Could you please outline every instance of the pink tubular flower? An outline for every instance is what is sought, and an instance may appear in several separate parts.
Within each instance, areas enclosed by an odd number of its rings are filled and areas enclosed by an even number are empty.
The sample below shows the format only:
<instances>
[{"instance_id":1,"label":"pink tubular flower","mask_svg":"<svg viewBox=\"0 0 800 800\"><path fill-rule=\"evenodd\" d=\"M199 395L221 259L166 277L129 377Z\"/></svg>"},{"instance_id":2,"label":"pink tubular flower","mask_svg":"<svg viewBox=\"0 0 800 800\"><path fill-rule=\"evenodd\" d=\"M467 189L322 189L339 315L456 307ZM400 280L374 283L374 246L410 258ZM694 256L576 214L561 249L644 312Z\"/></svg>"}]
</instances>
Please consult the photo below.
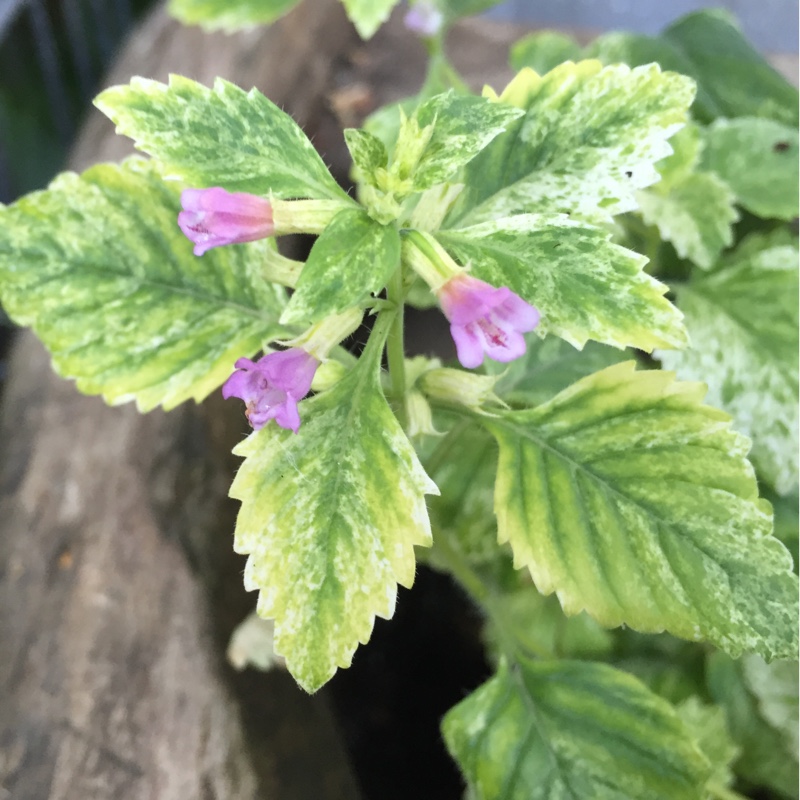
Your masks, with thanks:
<instances>
[{"instance_id":1,"label":"pink tubular flower","mask_svg":"<svg viewBox=\"0 0 800 800\"><path fill-rule=\"evenodd\" d=\"M201 256L209 249L216 246L253 241L271 236L274 231L272 205L264 198L245 193L231 193L219 187L204 189L187 189L182 192L181 201L183 209L178 216L178 223L183 233L195 244L194 255Z\"/></svg>"},{"instance_id":2,"label":"pink tubular flower","mask_svg":"<svg viewBox=\"0 0 800 800\"><path fill-rule=\"evenodd\" d=\"M279 426L297 433L301 424L297 404L309 391L316 371L320 362L313 356L298 347L283 351L267 353L255 363L246 358L239 358L235 364L236 370L221 388L224 398L237 397L246 403L246 414L251 425L255 430L259 430L271 419L275 419Z\"/></svg>"},{"instance_id":3,"label":"pink tubular flower","mask_svg":"<svg viewBox=\"0 0 800 800\"><path fill-rule=\"evenodd\" d=\"M445 315L450 322L451 333L455 342L459 361L466 369L481 366L485 355L498 362L509 362L524 354L526 346L522 333L531 331L539 324L540 312L506 287L496 288L482 281L464 274L459 274L450 279L438 290L437 295Z\"/></svg>"},{"instance_id":4,"label":"pink tubular flower","mask_svg":"<svg viewBox=\"0 0 800 800\"><path fill-rule=\"evenodd\" d=\"M411 7L405 16L404 21L405 26L411 31L422 37L433 37L440 31L443 21L443 15L438 9L433 6L429 0L422 0Z\"/></svg>"}]
</instances>

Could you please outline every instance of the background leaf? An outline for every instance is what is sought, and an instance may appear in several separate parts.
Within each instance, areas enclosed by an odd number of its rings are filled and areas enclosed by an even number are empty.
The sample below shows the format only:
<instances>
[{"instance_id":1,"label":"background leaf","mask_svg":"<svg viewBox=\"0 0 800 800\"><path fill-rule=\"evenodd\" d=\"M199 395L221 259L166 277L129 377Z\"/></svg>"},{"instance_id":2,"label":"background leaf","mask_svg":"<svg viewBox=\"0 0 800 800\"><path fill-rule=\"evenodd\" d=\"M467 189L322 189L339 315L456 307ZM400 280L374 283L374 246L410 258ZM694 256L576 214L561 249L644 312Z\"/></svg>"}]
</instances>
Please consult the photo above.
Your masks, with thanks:
<instances>
[{"instance_id":1,"label":"background leaf","mask_svg":"<svg viewBox=\"0 0 800 800\"><path fill-rule=\"evenodd\" d=\"M665 39L680 49L681 53L694 64L694 74L690 73L713 99L716 110L713 117L765 116L796 126L798 119L798 90L773 68L761 54L747 41L730 13L721 9L709 9L688 14L669 26L662 34Z\"/></svg>"},{"instance_id":2,"label":"background leaf","mask_svg":"<svg viewBox=\"0 0 800 800\"><path fill-rule=\"evenodd\" d=\"M572 37L561 32L557 31L544 30L535 32L526 36L514 43L510 50L509 59L512 69L519 71L526 67L530 68L541 75L546 73L567 61L578 61L581 56L582 49Z\"/></svg>"},{"instance_id":3,"label":"background leaf","mask_svg":"<svg viewBox=\"0 0 800 800\"><path fill-rule=\"evenodd\" d=\"M178 177L190 185L200 187L221 186L230 191L241 191L287 199L298 198L347 199L307 137L291 118L254 88L247 92L219 78L211 89L184 77L172 75L168 85L141 78L133 78L130 84L108 88L96 98L95 105L117 125L117 132L135 139L136 146L161 161L168 177Z\"/></svg>"},{"instance_id":4,"label":"background leaf","mask_svg":"<svg viewBox=\"0 0 800 800\"><path fill-rule=\"evenodd\" d=\"M694 746L673 709L632 677L605 665L571 661L537 662L521 659L512 669L502 663L496 675L448 712L441 724L446 744L464 773L477 800L556 800L562 798L601 800L624 798L631 800L697 800L709 765Z\"/></svg>"},{"instance_id":5,"label":"background leaf","mask_svg":"<svg viewBox=\"0 0 800 800\"><path fill-rule=\"evenodd\" d=\"M626 359L626 354L612 347L590 342L581 350L556 337L547 337L543 339L529 338L525 355L506 365L486 359L483 366L488 373L499 375L494 392L513 406L534 406L547 401L579 379Z\"/></svg>"},{"instance_id":6,"label":"background leaf","mask_svg":"<svg viewBox=\"0 0 800 800\"><path fill-rule=\"evenodd\" d=\"M640 192L637 196L643 220L647 224L656 226L662 239L671 242L680 258L688 258L704 269L712 267L722 250L733 243L733 233L732 224L739 218L734 206L735 196L728 184L711 172L698 172L689 175L662 191L659 183L649 190Z\"/></svg>"},{"instance_id":7,"label":"background leaf","mask_svg":"<svg viewBox=\"0 0 800 800\"><path fill-rule=\"evenodd\" d=\"M736 773L756 785L772 788L787 798L798 798L798 757L794 739L772 725L762 714L758 700L751 691L743 676L744 661L736 662L720 653L714 653L708 661L708 687L713 700L725 709L729 731L734 741L739 745L741 752L734 765ZM762 683L762 692L780 690L781 684L793 668L794 676L792 683L783 685L787 692L795 691L793 700L796 704L797 676L797 664L782 666L779 662L769 667L774 673L769 679L769 683Z\"/></svg>"},{"instance_id":8,"label":"background leaf","mask_svg":"<svg viewBox=\"0 0 800 800\"><path fill-rule=\"evenodd\" d=\"M768 119L745 117L733 120L718 120L706 130L703 160L704 167L715 172L729 184L743 207L760 217L790 220L798 216L798 173L800 166L798 159L798 134L796 126L791 127Z\"/></svg>"},{"instance_id":9,"label":"background leaf","mask_svg":"<svg viewBox=\"0 0 800 800\"><path fill-rule=\"evenodd\" d=\"M709 799L727 796L721 791L733 785L734 777L731 764L740 751L732 740L727 728L725 711L721 707L707 705L701 702L696 696L692 696L676 707L677 713L690 733L691 737L712 766L712 772L708 779L706 795ZM733 800L737 795L729 795Z\"/></svg>"},{"instance_id":10,"label":"background leaf","mask_svg":"<svg viewBox=\"0 0 800 800\"><path fill-rule=\"evenodd\" d=\"M339 313L358 304L383 288L390 276L400 264L400 235L395 227L382 225L370 218L365 211L353 208L340 212L315 242L299 278L296 289L282 317L284 323L318 320L329 315Z\"/></svg>"},{"instance_id":11,"label":"background leaf","mask_svg":"<svg viewBox=\"0 0 800 800\"><path fill-rule=\"evenodd\" d=\"M30 325L52 354L54 369L64 377L75 378L79 389L116 404L135 399L142 411L161 405L168 409L187 399L201 400L228 377L238 356L252 356L266 342L287 332L276 324L287 297L283 288L265 283L260 274L262 261L275 249L272 240L218 248L198 259L177 226L178 188L163 181L150 163L132 158L121 165L98 165L79 176L71 172L60 175L46 191L31 194L0 212L0 299L11 317L21 325Z\"/></svg>"},{"instance_id":12,"label":"background leaf","mask_svg":"<svg viewBox=\"0 0 800 800\"><path fill-rule=\"evenodd\" d=\"M271 23L287 13L295 6L299 4L300 0L169 0L168 11L186 25L198 24L207 30L221 29L229 32Z\"/></svg>"},{"instance_id":13,"label":"background leaf","mask_svg":"<svg viewBox=\"0 0 800 800\"><path fill-rule=\"evenodd\" d=\"M240 443L234 453L246 457L231 487L231 496L242 501L236 527L235 550L249 555L245 572L245 587L259 590L258 614L275 620L275 651L286 659L289 670L303 688L313 693L332 677L338 667L348 667L358 643L369 640L376 615L389 619L394 612L397 583L410 587L415 574L414 545L430 545L430 530L424 496L438 491L423 469L382 394L378 377L380 348L365 351L357 367L330 390L300 404L302 424L298 435L270 424Z\"/></svg>"},{"instance_id":14,"label":"background leaf","mask_svg":"<svg viewBox=\"0 0 800 800\"><path fill-rule=\"evenodd\" d=\"M798 118L798 91L746 40L729 13L719 9L708 9L688 14L672 24L659 36L654 37L625 32L612 32L599 37L586 48L585 56L597 58L607 64L622 62L632 67L657 62L664 69L673 70L693 78L697 83L697 98L692 107L693 116L706 124L719 117L763 116L796 126Z\"/></svg>"},{"instance_id":15,"label":"background leaf","mask_svg":"<svg viewBox=\"0 0 800 800\"><path fill-rule=\"evenodd\" d=\"M771 237L754 236L742 243L734 255L718 269L707 275L697 274L686 284L676 286L678 303L685 316L693 347L680 353L664 352L658 354L666 368L675 369L682 378L708 381L709 401L734 415L737 427L753 439L752 459L761 474L781 493L793 491L798 479L797 439L800 434L797 403L798 393L798 254L796 241L782 232Z\"/></svg>"},{"instance_id":16,"label":"background leaf","mask_svg":"<svg viewBox=\"0 0 800 800\"><path fill-rule=\"evenodd\" d=\"M688 640L706 639L735 655L754 650L768 657L794 657L797 651L797 581L787 549L773 536L770 504L760 500L752 469L744 456L750 443L730 430L728 415L700 403L705 390L701 384L674 383L672 374L657 371L635 372L630 362L613 366L578 382L548 403L531 410L502 412L482 422L498 441L500 452L495 497L500 542L510 542L517 567L528 566L540 592L556 592L567 615L585 610L605 626L627 625L644 633L665 630Z\"/></svg>"},{"instance_id":17,"label":"background leaf","mask_svg":"<svg viewBox=\"0 0 800 800\"><path fill-rule=\"evenodd\" d=\"M387 21L391 12L399 0L341 0L344 6L348 16L355 26L362 39L370 39L380 26Z\"/></svg>"},{"instance_id":18,"label":"background leaf","mask_svg":"<svg viewBox=\"0 0 800 800\"><path fill-rule=\"evenodd\" d=\"M566 213L586 220L603 219L636 208L635 191L656 182L659 177L654 164L672 152L667 140L684 122L695 90L691 80L677 74L661 72L656 64L631 70L623 65L603 68L597 60L563 64L542 77L527 69L521 71L501 94L499 101L525 110L525 116L508 125L508 129L468 165L464 179L466 187L447 222L447 227L463 226L520 213Z\"/></svg>"},{"instance_id":19,"label":"background leaf","mask_svg":"<svg viewBox=\"0 0 800 800\"><path fill-rule=\"evenodd\" d=\"M461 264L469 267L474 275L495 286L507 286L541 311L543 317L537 331L555 333L580 349L589 338L619 347L631 345L648 351L659 346L680 347L685 345L686 339L679 312L663 296L667 288L644 272L645 257L612 243L608 232L563 216L525 214L456 230L440 230L435 236Z\"/></svg>"}]
</instances>

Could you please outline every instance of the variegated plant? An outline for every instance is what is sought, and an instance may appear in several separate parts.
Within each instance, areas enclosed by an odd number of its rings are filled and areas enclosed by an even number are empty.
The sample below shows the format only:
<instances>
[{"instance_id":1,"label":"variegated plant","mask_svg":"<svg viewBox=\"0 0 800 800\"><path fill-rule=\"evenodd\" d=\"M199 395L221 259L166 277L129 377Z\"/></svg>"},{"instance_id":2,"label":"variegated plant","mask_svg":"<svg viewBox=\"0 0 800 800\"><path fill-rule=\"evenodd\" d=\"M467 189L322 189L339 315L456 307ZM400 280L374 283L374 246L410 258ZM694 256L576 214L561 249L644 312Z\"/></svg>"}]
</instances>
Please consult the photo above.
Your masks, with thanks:
<instances>
[{"instance_id":1,"label":"variegated plant","mask_svg":"<svg viewBox=\"0 0 800 800\"><path fill-rule=\"evenodd\" d=\"M783 539L796 541L797 437L797 238L784 222L797 216L796 94L762 64L744 101L704 57L698 39L724 39L757 61L727 20L713 14L688 18L659 40L606 37L584 59L576 43L551 33L523 41L512 52L520 71L503 91L471 95L442 67L441 32L451 20L492 3L441 0L413 6L408 20L434 50L430 79L420 96L375 114L363 128L344 131L359 185L355 198L340 188L298 125L264 96L220 81L210 88L178 76L164 84L139 78L101 93L96 105L149 156L60 176L47 188L0 211L0 297L11 318L34 329L52 353L55 370L113 404L134 400L143 411L222 391L243 401L254 432L236 448L244 460L230 493L241 502L233 546L249 556L244 581L258 593L258 614L273 620L275 649L303 689L315 692L369 640L376 616L392 617L398 585L413 584L416 555L456 576L484 611L498 673L445 716L442 731L476 798L733 798L734 773L792 795L790 775L764 767L752 748L796 742L796 719L783 704L797 654L797 582L790 553L773 531L773 499ZM405 357L403 314L405 304L438 305L448 318L462 369ZM173 0L183 19L227 27L269 21L295 2ZM362 34L370 36L395 3L344 1ZM300 231L318 236L304 264L280 255L274 238ZM701 652L677 640L708 643L708 684L667 653ZM367 316L373 319L366 348L357 360L338 346ZM694 688L672 693L654 679L660 671L678 671ZM744 717L751 709L764 734L755 741ZM749 215L748 236L734 226L740 206ZM653 352L675 374L654 369Z\"/></svg>"}]
</instances>

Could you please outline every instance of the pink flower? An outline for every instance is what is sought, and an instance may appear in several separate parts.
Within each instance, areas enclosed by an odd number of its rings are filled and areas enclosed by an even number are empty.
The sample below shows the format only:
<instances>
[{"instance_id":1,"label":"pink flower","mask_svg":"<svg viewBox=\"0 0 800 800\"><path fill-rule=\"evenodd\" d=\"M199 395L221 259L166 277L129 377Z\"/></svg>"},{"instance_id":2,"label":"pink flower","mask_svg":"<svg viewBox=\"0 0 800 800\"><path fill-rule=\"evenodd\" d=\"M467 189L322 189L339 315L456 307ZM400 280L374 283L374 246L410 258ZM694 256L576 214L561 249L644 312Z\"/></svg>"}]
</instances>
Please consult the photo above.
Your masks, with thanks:
<instances>
[{"instance_id":1,"label":"pink flower","mask_svg":"<svg viewBox=\"0 0 800 800\"><path fill-rule=\"evenodd\" d=\"M509 362L524 354L526 346L522 333L531 331L539 324L540 312L506 287L496 288L482 281L460 273L446 282L437 292L442 309L450 324L451 333L455 342L459 361L466 369L481 366L485 355L498 362Z\"/></svg>"},{"instance_id":2,"label":"pink flower","mask_svg":"<svg viewBox=\"0 0 800 800\"><path fill-rule=\"evenodd\" d=\"M433 37L440 31L443 21L443 14L428 1L422 0L411 7L405 16L404 21L405 26L411 31L422 37Z\"/></svg>"},{"instance_id":3,"label":"pink flower","mask_svg":"<svg viewBox=\"0 0 800 800\"><path fill-rule=\"evenodd\" d=\"M246 414L251 425L255 430L259 430L271 419L275 419L278 425L295 433L299 431L300 419L297 404L309 391L316 371L320 362L313 356L298 347L283 351L267 353L255 363L246 358L239 358L235 364L236 370L223 385L222 391L224 398L237 397L246 403Z\"/></svg>"},{"instance_id":4,"label":"pink flower","mask_svg":"<svg viewBox=\"0 0 800 800\"><path fill-rule=\"evenodd\" d=\"M272 207L269 201L255 195L244 193L230 193L219 187L204 189L187 189L182 192L181 201L183 209L178 216L178 223L183 233L195 244L194 254L200 256L210 248L222 245L247 242L271 236L274 231Z\"/></svg>"}]
</instances>

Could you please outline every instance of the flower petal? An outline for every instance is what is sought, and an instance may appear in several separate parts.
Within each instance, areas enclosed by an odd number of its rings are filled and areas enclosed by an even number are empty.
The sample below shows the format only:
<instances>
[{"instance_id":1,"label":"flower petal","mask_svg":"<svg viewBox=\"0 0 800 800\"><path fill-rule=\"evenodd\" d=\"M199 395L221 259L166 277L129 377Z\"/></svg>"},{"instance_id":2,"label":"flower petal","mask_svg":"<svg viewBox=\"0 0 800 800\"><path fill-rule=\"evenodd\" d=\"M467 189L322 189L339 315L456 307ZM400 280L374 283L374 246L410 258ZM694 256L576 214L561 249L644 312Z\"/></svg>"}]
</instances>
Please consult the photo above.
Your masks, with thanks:
<instances>
[{"instance_id":1,"label":"flower petal","mask_svg":"<svg viewBox=\"0 0 800 800\"><path fill-rule=\"evenodd\" d=\"M476 326L472 324L467 326L451 324L450 328L452 336L456 345L458 360L465 368L472 369L481 365L484 358L484 348L482 338L479 334Z\"/></svg>"}]
</instances>

